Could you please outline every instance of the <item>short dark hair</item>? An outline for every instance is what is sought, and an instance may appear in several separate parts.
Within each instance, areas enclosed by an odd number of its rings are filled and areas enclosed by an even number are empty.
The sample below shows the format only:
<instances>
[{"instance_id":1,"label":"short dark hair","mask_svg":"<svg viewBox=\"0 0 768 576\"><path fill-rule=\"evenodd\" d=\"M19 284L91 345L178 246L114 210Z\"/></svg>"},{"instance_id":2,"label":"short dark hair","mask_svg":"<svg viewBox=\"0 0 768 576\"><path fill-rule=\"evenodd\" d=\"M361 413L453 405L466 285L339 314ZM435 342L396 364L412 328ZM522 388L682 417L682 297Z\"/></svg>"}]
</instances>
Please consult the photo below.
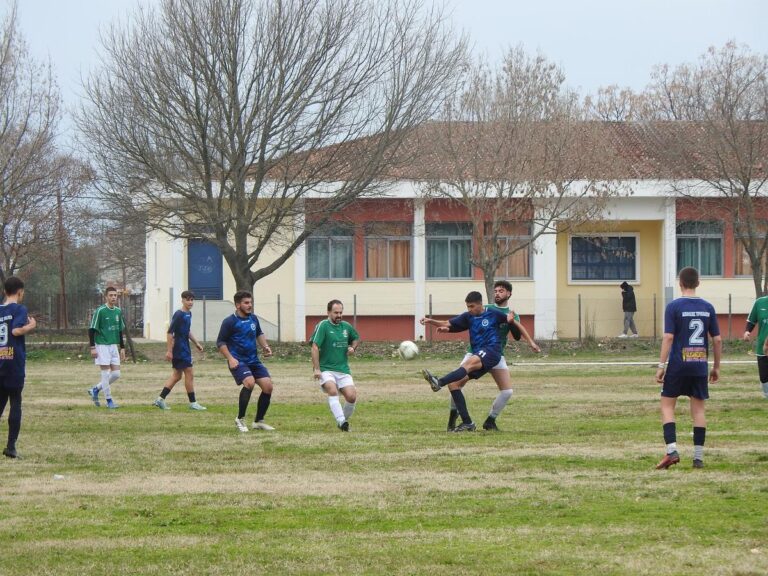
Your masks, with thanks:
<instances>
[{"instance_id":1,"label":"short dark hair","mask_svg":"<svg viewBox=\"0 0 768 576\"><path fill-rule=\"evenodd\" d=\"M482 303L483 298L481 293L477 291L472 291L467 294L467 295L465 299L465 303L473 303L478 302Z\"/></svg>"},{"instance_id":2,"label":"short dark hair","mask_svg":"<svg viewBox=\"0 0 768 576\"><path fill-rule=\"evenodd\" d=\"M15 276L10 276L5 280L4 285L4 291L6 295L11 296L17 294L19 290L24 289L24 282L19 278Z\"/></svg>"},{"instance_id":3,"label":"short dark hair","mask_svg":"<svg viewBox=\"0 0 768 576\"><path fill-rule=\"evenodd\" d=\"M186 290L181 293L181 298L184 299L194 299L195 297L194 293L192 291Z\"/></svg>"},{"instance_id":4,"label":"short dark hair","mask_svg":"<svg viewBox=\"0 0 768 576\"><path fill-rule=\"evenodd\" d=\"M498 280L494 282L494 288L499 287L501 287L510 292L512 292L512 286L510 282L506 280Z\"/></svg>"},{"instance_id":5,"label":"short dark hair","mask_svg":"<svg viewBox=\"0 0 768 576\"><path fill-rule=\"evenodd\" d=\"M329 301L327 305L327 312L331 311L334 305L338 304L342 306L342 310L343 308L343 304L341 301L337 299L332 299L334 300Z\"/></svg>"},{"instance_id":6,"label":"short dark hair","mask_svg":"<svg viewBox=\"0 0 768 576\"><path fill-rule=\"evenodd\" d=\"M105 290L105 295L111 292L117 292L117 288L113 286L108 286Z\"/></svg>"},{"instance_id":7,"label":"short dark hair","mask_svg":"<svg viewBox=\"0 0 768 576\"><path fill-rule=\"evenodd\" d=\"M696 289L699 285L699 273L697 269L693 267L686 267L679 271L679 277L680 283L683 288L690 289Z\"/></svg>"},{"instance_id":8,"label":"short dark hair","mask_svg":"<svg viewBox=\"0 0 768 576\"><path fill-rule=\"evenodd\" d=\"M252 295L251 292L242 290L244 291L237 291L234 295L234 302L236 305L240 303L243 299L250 298L252 299Z\"/></svg>"}]
</instances>

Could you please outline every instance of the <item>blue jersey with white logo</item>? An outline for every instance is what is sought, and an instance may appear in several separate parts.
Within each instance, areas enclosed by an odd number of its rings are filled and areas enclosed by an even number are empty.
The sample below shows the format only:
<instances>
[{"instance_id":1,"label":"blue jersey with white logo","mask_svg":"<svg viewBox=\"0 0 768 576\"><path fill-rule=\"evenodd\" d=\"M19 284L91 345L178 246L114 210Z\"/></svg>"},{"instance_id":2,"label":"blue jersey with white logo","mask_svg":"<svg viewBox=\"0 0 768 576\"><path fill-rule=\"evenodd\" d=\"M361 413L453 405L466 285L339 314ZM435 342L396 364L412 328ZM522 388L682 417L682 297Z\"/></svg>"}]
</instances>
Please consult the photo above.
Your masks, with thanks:
<instances>
[{"instance_id":1,"label":"blue jersey with white logo","mask_svg":"<svg viewBox=\"0 0 768 576\"><path fill-rule=\"evenodd\" d=\"M186 311L179 309L174 314L172 318L168 329L168 333L173 335L174 341L172 355L174 359L183 360L191 362L192 358L189 343L189 337L191 329L191 311Z\"/></svg>"},{"instance_id":2,"label":"blue jersey with white logo","mask_svg":"<svg viewBox=\"0 0 768 576\"><path fill-rule=\"evenodd\" d=\"M672 301L666 306L665 313L664 332L674 336L666 372L667 376L708 376L708 336L718 336L720 332L716 314L713 306L704 299L697 297L682 297Z\"/></svg>"},{"instance_id":3,"label":"blue jersey with white logo","mask_svg":"<svg viewBox=\"0 0 768 576\"><path fill-rule=\"evenodd\" d=\"M217 348L226 345L232 356L240 362L248 365L259 363L258 351L256 338L263 333L257 317L251 313L246 317L240 317L235 313L223 320L217 340Z\"/></svg>"},{"instance_id":4,"label":"blue jersey with white logo","mask_svg":"<svg viewBox=\"0 0 768 576\"><path fill-rule=\"evenodd\" d=\"M5 377L5 386L7 387L15 381L19 386L23 386L25 374L25 366L26 352L24 336L13 336L12 330L25 326L28 322L28 315L26 307L18 303L0 304L0 376Z\"/></svg>"},{"instance_id":5,"label":"blue jersey with white logo","mask_svg":"<svg viewBox=\"0 0 768 576\"><path fill-rule=\"evenodd\" d=\"M471 351L475 353L482 349L490 351L495 351L501 354L504 343L501 339L498 328L500 324L507 322L507 315L495 308L486 308L484 312L477 316L473 316L469 312L465 312L449 320L453 332L469 330Z\"/></svg>"}]
</instances>

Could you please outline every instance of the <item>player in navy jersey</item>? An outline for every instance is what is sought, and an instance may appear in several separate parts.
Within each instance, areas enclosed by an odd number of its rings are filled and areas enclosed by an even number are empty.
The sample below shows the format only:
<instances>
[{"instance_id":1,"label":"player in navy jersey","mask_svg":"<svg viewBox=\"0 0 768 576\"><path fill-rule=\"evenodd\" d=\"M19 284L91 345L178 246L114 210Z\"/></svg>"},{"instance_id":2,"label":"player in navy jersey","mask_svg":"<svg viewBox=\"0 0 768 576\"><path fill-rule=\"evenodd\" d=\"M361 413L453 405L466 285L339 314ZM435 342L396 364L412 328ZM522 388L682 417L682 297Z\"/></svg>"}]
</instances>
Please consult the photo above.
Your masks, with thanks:
<instances>
[{"instance_id":1,"label":"player in navy jersey","mask_svg":"<svg viewBox=\"0 0 768 576\"><path fill-rule=\"evenodd\" d=\"M36 320L28 315L26 307L21 304L24 296L24 282L17 277L11 276L4 282L5 301L0 307L0 417L4 411L6 405L10 399L10 410L8 420L8 436L7 445L3 452L6 457L17 458L16 442L20 431L22 416L22 392L25 381L25 364L26 360L25 335L36 327Z\"/></svg>"},{"instance_id":2,"label":"player in navy jersey","mask_svg":"<svg viewBox=\"0 0 768 576\"><path fill-rule=\"evenodd\" d=\"M193 361L190 346L190 340L199 351L203 352L203 347L191 332L191 322L192 318L191 309L194 304L195 295L190 291L185 291L181 293L182 307L173 314L167 333L167 346L166 359L172 363L172 373L166 382L160 394L153 404L159 408L165 410L170 410L165 400L175 385L184 377L184 384L189 401L189 408L200 412L207 409L197 402L194 385Z\"/></svg>"},{"instance_id":3,"label":"player in navy jersey","mask_svg":"<svg viewBox=\"0 0 768 576\"><path fill-rule=\"evenodd\" d=\"M514 313L505 314L494 308L484 308L480 292L471 291L465 299L467 311L448 320L437 320L423 317L420 321L422 325L431 324L436 326L439 332L457 332L469 330L471 355L463 361L459 368L440 378L435 377L426 369L422 370L423 375L434 391L439 391L443 386L448 386L456 408L463 423L455 428L454 432L474 431L476 427L471 418L461 388L463 378L477 379L494 368L501 361L503 342L499 334L498 327L501 322L514 323Z\"/></svg>"},{"instance_id":4,"label":"player in navy jersey","mask_svg":"<svg viewBox=\"0 0 768 576\"><path fill-rule=\"evenodd\" d=\"M662 385L661 398L661 411L666 454L655 468L666 469L680 461L676 443L675 407L678 396L689 396L693 422L694 468L702 468L706 429L705 402L708 397L708 383L718 383L722 343L715 309L710 303L696 296L695 291L699 284L699 273L695 268L687 267L680 271L679 280L682 296L669 303L665 310L664 330L656 381ZM708 343L711 336L714 361L711 372L708 367Z\"/></svg>"},{"instance_id":5,"label":"player in navy jersey","mask_svg":"<svg viewBox=\"0 0 768 576\"><path fill-rule=\"evenodd\" d=\"M251 292L239 291L234 294L235 313L223 320L217 340L217 346L220 352L227 360L230 371L237 385L242 385L239 400L239 410L235 423L240 432L248 432L248 428L244 421L248 404L255 384L260 387L261 393L258 399L256 415L252 427L254 429L270 431L275 429L263 421L270 404L273 385L269 372L259 359L257 344L261 347L265 357L272 356L272 351L260 326L258 318L252 313L253 303Z\"/></svg>"}]
</instances>

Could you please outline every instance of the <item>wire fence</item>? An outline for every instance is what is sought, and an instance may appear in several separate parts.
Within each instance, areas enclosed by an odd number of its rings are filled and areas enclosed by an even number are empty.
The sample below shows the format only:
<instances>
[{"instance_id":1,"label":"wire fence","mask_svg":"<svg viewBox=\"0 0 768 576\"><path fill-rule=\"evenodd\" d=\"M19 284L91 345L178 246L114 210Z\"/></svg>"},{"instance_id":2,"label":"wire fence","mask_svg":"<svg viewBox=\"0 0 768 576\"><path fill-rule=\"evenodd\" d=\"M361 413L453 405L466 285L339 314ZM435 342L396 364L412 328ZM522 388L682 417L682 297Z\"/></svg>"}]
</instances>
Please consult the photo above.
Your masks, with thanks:
<instances>
[{"instance_id":1,"label":"wire fence","mask_svg":"<svg viewBox=\"0 0 768 576\"><path fill-rule=\"evenodd\" d=\"M94 310L104 302L104 295L96 291L67 293L64 297L59 293L42 293L31 290L25 290L24 303L27 307L30 315L34 316L38 324L37 331L54 332L61 332L83 330L88 329ZM144 311L144 293L138 294L119 294L118 305L123 312L125 322L127 327L134 333L141 331Z\"/></svg>"}]
</instances>

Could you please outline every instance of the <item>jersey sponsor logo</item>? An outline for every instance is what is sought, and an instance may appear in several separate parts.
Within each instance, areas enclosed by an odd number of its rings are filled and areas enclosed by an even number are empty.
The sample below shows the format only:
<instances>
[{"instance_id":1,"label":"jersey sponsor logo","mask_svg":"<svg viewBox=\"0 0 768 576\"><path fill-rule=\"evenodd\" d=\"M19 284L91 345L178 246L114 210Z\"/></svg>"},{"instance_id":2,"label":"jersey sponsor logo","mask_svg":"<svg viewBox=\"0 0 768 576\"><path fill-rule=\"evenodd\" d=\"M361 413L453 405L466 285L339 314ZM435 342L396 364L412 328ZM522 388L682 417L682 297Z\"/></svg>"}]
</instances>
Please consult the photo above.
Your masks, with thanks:
<instances>
[{"instance_id":1,"label":"jersey sponsor logo","mask_svg":"<svg viewBox=\"0 0 768 576\"><path fill-rule=\"evenodd\" d=\"M685 311L681 313L682 317L710 317L710 313L706 311L693 311L687 312Z\"/></svg>"},{"instance_id":2,"label":"jersey sponsor logo","mask_svg":"<svg viewBox=\"0 0 768 576\"><path fill-rule=\"evenodd\" d=\"M14 347L4 347L0 349L0 361L13 360L14 356Z\"/></svg>"},{"instance_id":3,"label":"jersey sponsor logo","mask_svg":"<svg viewBox=\"0 0 768 576\"><path fill-rule=\"evenodd\" d=\"M481 321L481 325L484 327L490 326L489 325L490 323L488 319L484 319Z\"/></svg>"},{"instance_id":4,"label":"jersey sponsor logo","mask_svg":"<svg viewBox=\"0 0 768 576\"><path fill-rule=\"evenodd\" d=\"M682 349L682 357L684 362L707 362L707 349L700 347L686 347Z\"/></svg>"}]
</instances>

